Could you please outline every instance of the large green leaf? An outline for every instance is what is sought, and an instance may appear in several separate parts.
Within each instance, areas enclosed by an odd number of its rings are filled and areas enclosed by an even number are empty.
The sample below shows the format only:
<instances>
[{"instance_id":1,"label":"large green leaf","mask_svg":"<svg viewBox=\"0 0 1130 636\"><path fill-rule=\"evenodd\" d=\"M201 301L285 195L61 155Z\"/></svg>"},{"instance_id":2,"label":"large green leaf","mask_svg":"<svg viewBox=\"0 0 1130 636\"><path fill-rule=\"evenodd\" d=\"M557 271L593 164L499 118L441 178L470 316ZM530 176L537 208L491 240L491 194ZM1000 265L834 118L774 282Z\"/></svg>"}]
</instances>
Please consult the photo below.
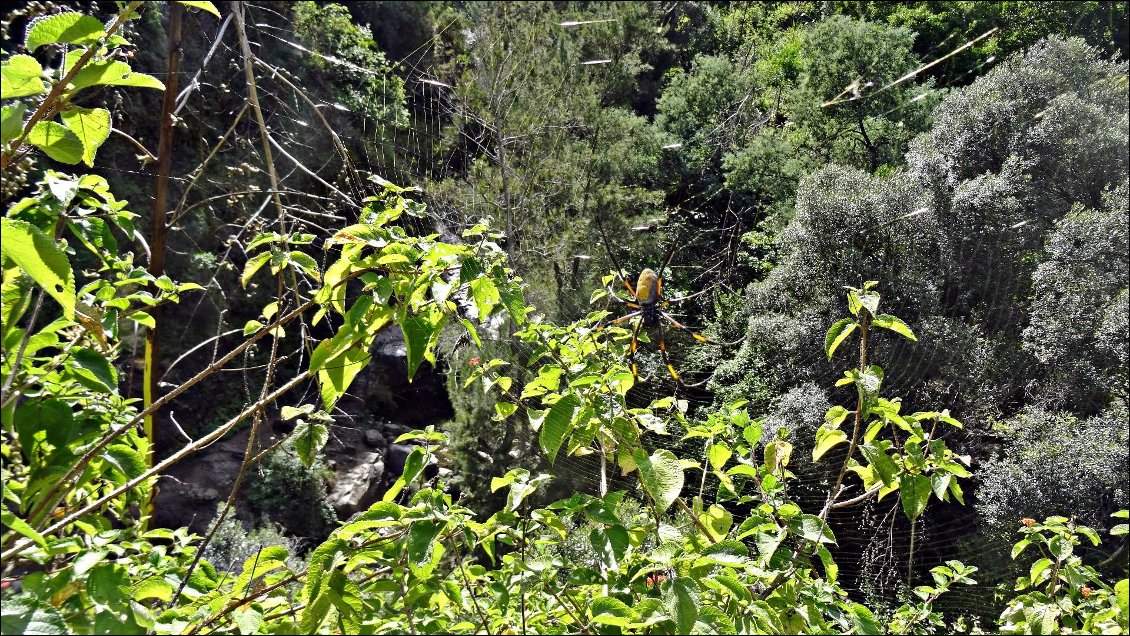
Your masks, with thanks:
<instances>
[{"instance_id":1,"label":"large green leaf","mask_svg":"<svg viewBox=\"0 0 1130 636\"><path fill-rule=\"evenodd\" d=\"M63 125L52 121L39 121L33 128L27 138L27 142L37 147L51 158L62 163L71 164L76 164L82 161L84 149L82 142L75 134Z\"/></svg>"},{"instance_id":2,"label":"large green leaf","mask_svg":"<svg viewBox=\"0 0 1130 636\"><path fill-rule=\"evenodd\" d=\"M823 543L836 543L835 538L828 524L815 515L807 514L802 514L789 520L789 526L791 531L805 539L816 542Z\"/></svg>"},{"instance_id":3,"label":"large green leaf","mask_svg":"<svg viewBox=\"0 0 1130 636\"><path fill-rule=\"evenodd\" d=\"M109 136L111 128L110 115L108 110L100 108L89 109L76 107L72 107L61 113L60 116L65 126L79 139L83 146L82 161L92 168L94 159L98 148L104 143Z\"/></svg>"},{"instance_id":4,"label":"large green leaf","mask_svg":"<svg viewBox=\"0 0 1130 636\"><path fill-rule=\"evenodd\" d=\"M551 464L555 462L556 455L565 438L574 419L574 415L581 402L575 395L571 394L563 397L550 408L543 418L539 435L539 440L542 448L549 458Z\"/></svg>"},{"instance_id":5,"label":"large green leaf","mask_svg":"<svg viewBox=\"0 0 1130 636\"><path fill-rule=\"evenodd\" d=\"M684 484L684 475L683 470L676 456L666 449L661 449L649 456L641 447L633 452L633 458L639 470L641 482L648 493L656 504L660 514L666 511L679 495Z\"/></svg>"},{"instance_id":6,"label":"large green leaf","mask_svg":"<svg viewBox=\"0 0 1130 636\"><path fill-rule=\"evenodd\" d=\"M317 422L308 422L300 419L293 433L294 448L303 464L308 467L312 466L318 452L325 444L328 439L328 430L325 425Z\"/></svg>"},{"instance_id":7,"label":"large green leaf","mask_svg":"<svg viewBox=\"0 0 1130 636\"><path fill-rule=\"evenodd\" d=\"M75 283L72 271L66 256L56 243L36 227L24 221L5 218L0 221L0 254L14 262L62 306L64 315L68 320L73 320L76 300Z\"/></svg>"},{"instance_id":8,"label":"large green leaf","mask_svg":"<svg viewBox=\"0 0 1130 636\"><path fill-rule=\"evenodd\" d=\"M400 325L404 336L406 348L408 379L410 383L419 366L426 356L430 344L436 331L436 324L430 315L418 315L406 318Z\"/></svg>"},{"instance_id":9,"label":"large green leaf","mask_svg":"<svg viewBox=\"0 0 1130 636\"><path fill-rule=\"evenodd\" d=\"M97 85L111 85L148 88L164 90L165 86L161 81L147 74L134 72L128 64L120 61L108 61L91 63L85 66L75 74L71 82L75 90Z\"/></svg>"},{"instance_id":10,"label":"large green leaf","mask_svg":"<svg viewBox=\"0 0 1130 636\"><path fill-rule=\"evenodd\" d=\"M691 634L699 615L697 595L698 591L693 582L688 577L680 577L669 583L663 591L663 600L670 614L674 617L676 625L675 633Z\"/></svg>"},{"instance_id":11,"label":"large green leaf","mask_svg":"<svg viewBox=\"0 0 1130 636\"><path fill-rule=\"evenodd\" d=\"M5 526L32 540L42 548L46 549L48 546L45 538L25 521L6 508L0 509L0 521Z\"/></svg>"},{"instance_id":12,"label":"large green leaf","mask_svg":"<svg viewBox=\"0 0 1130 636\"><path fill-rule=\"evenodd\" d=\"M46 92L46 88L43 82L43 70L38 61L30 55L12 55L0 65L0 95L4 99L9 99L36 95ZM4 142L8 141L7 134Z\"/></svg>"},{"instance_id":13,"label":"large green leaf","mask_svg":"<svg viewBox=\"0 0 1130 636\"><path fill-rule=\"evenodd\" d=\"M477 311L477 315L480 322L485 321L500 300L499 290L489 278L484 277L480 277L471 281L469 287Z\"/></svg>"},{"instance_id":14,"label":"large green leaf","mask_svg":"<svg viewBox=\"0 0 1130 636\"><path fill-rule=\"evenodd\" d=\"M109 393L116 392L118 379L116 370L106 357L98 352L88 348L76 348L72 353L75 371L93 389Z\"/></svg>"},{"instance_id":15,"label":"large green leaf","mask_svg":"<svg viewBox=\"0 0 1130 636\"><path fill-rule=\"evenodd\" d=\"M69 631L62 615L57 609L39 600L26 597L18 597L5 600L0 606L0 633L7 634L42 634L46 635L67 634Z\"/></svg>"},{"instance_id":16,"label":"large green leaf","mask_svg":"<svg viewBox=\"0 0 1130 636\"><path fill-rule=\"evenodd\" d=\"M440 531L444 528L444 524L427 520L414 522L408 534L408 556L415 564L420 565L426 564L430 560L435 540Z\"/></svg>"},{"instance_id":17,"label":"large green leaf","mask_svg":"<svg viewBox=\"0 0 1130 636\"><path fill-rule=\"evenodd\" d=\"M94 17L82 13L70 12L56 14L37 21L28 31L25 42L25 47L29 52L33 52L41 45L52 43L83 45L96 43L104 33L104 25Z\"/></svg>"},{"instance_id":18,"label":"large green leaf","mask_svg":"<svg viewBox=\"0 0 1130 636\"><path fill-rule=\"evenodd\" d=\"M497 286L502 302L505 306L517 325L522 326L526 319L526 307L521 285L517 283L509 282Z\"/></svg>"},{"instance_id":19,"label":"large green leaf","mask_svg":"<svg viewBox=\"0 0 1130 636\"><path fill-rule=\"evenodd\" d=\"M592 621L599 624L623 627L634 620L635 612L628 606L620 600L610 597L598 597L592 601L589 607L592 617Z\"/></svg>"},{"instance_id":20,"label":"large green leaf","mask_svg":"<svg viewBox=\"0 0 1130 636\"><path fill-rule=\"evenodd\" d=\"M826 428L823 426L816 431L816 443L813 452L812 458L813 462L817 461L829 450L837 445L849 441L846 433L838 428L834 429Z\"/></svg>"},{"instance_id":21,"label":"large green leaf","mask_svg":"<svg viewBox=\"0 0 1130 636\"><path fill-rule=\"evenodd\" d=\"M929 477L922 475L906 475L900 479L900 497L904 513L913 521L924 511L931 492L931 483Z\"/></svg>"},{"instance_id":22,"label":"large green leaf","mask_svg":"<svg viewBox=\"0 0 1130 636\"><path fill-rule=\"evenodd\" d=\"M320 393L326 410L331 411L335 403L346 391L359 372L369 363L370 356L366 349L352 348L330 362L322 369L317 372L320 385Z\"/></svg>"}]
</instances>

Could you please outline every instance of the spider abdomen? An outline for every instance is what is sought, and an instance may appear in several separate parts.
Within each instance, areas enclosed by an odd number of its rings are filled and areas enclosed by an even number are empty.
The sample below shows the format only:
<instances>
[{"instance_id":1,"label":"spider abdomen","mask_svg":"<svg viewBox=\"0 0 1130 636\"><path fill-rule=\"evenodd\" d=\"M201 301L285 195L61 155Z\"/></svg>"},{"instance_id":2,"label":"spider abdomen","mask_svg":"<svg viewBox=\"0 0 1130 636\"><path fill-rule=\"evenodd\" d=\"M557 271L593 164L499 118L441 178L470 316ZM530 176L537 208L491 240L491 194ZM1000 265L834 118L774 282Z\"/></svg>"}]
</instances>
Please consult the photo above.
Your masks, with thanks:
<instances>
[{"instance_id":1,"label":"spider abdomen","mask_svg":"<svg viewBox=\"0 0 1130 636\"><path fill-rule=\"evenodd\" d=\"M638 279L635 291L637 301L644 306L657 304L660 296L660 285L659 278L651 268L645 268L641 273Z\"/></svg>"}]
</instances>

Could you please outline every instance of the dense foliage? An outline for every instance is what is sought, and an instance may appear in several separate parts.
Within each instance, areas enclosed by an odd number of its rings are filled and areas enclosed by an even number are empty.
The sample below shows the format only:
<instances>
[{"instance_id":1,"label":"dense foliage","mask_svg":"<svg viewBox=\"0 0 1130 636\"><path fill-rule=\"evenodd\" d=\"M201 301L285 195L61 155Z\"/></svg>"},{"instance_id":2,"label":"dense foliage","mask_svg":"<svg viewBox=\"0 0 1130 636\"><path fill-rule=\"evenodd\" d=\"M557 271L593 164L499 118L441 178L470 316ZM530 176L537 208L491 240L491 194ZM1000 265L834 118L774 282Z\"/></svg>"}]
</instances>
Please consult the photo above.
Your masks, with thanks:
<instances>
[{"instance_id":1,"label":"dense foliage","mask_svg":"<svg viewBox=\"0 0 1130 636\"><path fill-rule=\"evenodd\" d=\"M128 2L103 21L95 12L29 4L8 17L3 64L3 287L0 291L3 633L951 633L1125 633L1130 630L1126 557L1130 252L1126 3L536 3L380 3L272 5ZM389 439L377 502L339 517L325 495L339 477L323 454L343 430L372 423L360 394L403 409L380 366L390 342L408 382L444 370L452 418ZM159 524L161 478L238 435L247 435L230 493L220 493L206 536ZM668 310L717 341L625 322L622 278L661 264L664 297L689 296ZM861 556L878 549L891 573L870 582ZM967 526L939 539L929 529L946 522ZM986 598L973 608L961 605L962 588Z\"/></svg>"}]
</instances>

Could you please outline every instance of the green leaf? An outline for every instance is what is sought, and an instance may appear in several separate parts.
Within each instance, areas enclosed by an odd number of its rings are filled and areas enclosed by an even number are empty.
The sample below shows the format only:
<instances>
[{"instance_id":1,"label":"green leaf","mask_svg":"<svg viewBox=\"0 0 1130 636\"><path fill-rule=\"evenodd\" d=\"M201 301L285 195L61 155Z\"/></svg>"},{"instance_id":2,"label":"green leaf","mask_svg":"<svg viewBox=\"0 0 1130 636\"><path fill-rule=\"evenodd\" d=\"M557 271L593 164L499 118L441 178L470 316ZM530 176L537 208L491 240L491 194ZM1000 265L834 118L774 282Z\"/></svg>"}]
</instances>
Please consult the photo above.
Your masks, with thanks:
<instances>
[{"instance_id":1,"label":"green leaf","mask_svg":"<svg viewBox=\"0 0 1130 636\"><path fill-rule=\"evenodd\" d=\"M128 479L133 479L144 473L149 468L144 456L133 447L123 444L111 444L102 456L103 460L110 464Z\"/></svg>"},{"instance_id":2,"label":"green leaf","mask_svg":"<svg viewBox=\"0 0 1130 636\"><path fill-rule=\"evenodd\" d=\"M851 603L851 620L857 634L870 635L878 635L886 633L884 625L878 621L870 610L865 606L858 603Z\"/></svg>"},{"instance_id":3,"label":"green leaf","mask_svg":"<svg viewBox=\"0 0 1130 636\"><path fill-rule=\"evenodd\" d=\"M299 251L290 251L290 260L295 263L300 269L316 281L320 281L321 275L320 269L317 263L311 256Z\"/></svg>"},{"instance_id":4,"label":"green leaf","mask_svg":"<svg viewBox=\"0 0 1130 636\"><path fill-rule=\"evenodd\" d=\"M897 476L899 470L897 465L891 457L884 450L891 445L888 440L884 440L871 444L864 444L859 446L860 451L875 470L885 486L891 486L894 482Z\"/></svg>"},{"instance_id":5,"label":"green leaf","mask_svg":"<svg viewBox=\"0 0 1130 636\"><path fill-rule=\"evenodd\" d=\"M416 565L423 565L429 562L430 560L435 539L446 524L426 520L414 522L408 534L408 556Z\"/></svg>"},{"instance_id":6,"label":"green leaf","mask_svg":"<svg viewBox=\"0 0 1130 636\"><path fill-rule=\"evenodd\" d=\"M859 325L851 318L845 318L834 323L827 333L825 339L825 347L826 355L830 361L835 351L839 346Z\"/></svg>"},{"instance_id":7,"label":"green leaf","mask_svg":"<svg viewBox=\"0 0 1130 636\"><path fill-rule=\"evenodd\" d=\"M1130 612L1130 584L1130 580L1123 578L1114 585L1115 594L1117 599L1117 604L1123 617L1127 616Z\"/></svg>"},{"instance_id":8,"label":"green leaf","mask_svg":"<svg viewBox=\"0 0 1130 636\"><path fill-rule=\"evenodd\" d=\"M43 70L38 61L30 55L12 55L0 65L0 82L2 89L0 94L4 100L41 94L47 90L42 80ZM4 137L5 144L9 139L6 131ZM5 122L5 129L9 125ZM23 123L21 118L21 129Z\"/></svg>"},{"instance_id":9,"label":"green leaf","mask_svg":"<svg viewBox=\"0 0 1130 636\"><path fill-rule=\"evenodd\" d=\"M307 422L303 420L299 420L293 434L294 448L304 465L308 467L312 466L318 453L328 440L328 429L324 424Z\"/></svg>"},{"instance_id":10,"label":"green leaf","mask_svg":"<svg viewBox=\"0 0 1130 636\"><path fill-rule=\"evenodd\" d=\"M55 608L39 600L25 596L5 599L0 606L0 633L7 634L29 634L60 635L70 633L62 614Z\"/></svg>"},{"instance_id":11,"label":"green leaf","mask_svg":"<svg viewBox=\"0 0 1130 636\"><path fill-rule=\"evenodd\" d=\"M816 443L813 452L812 461L816 462L829 450L837 445L849 441L845 432L839 429L829 429L822 426L816 431Z\"/></svg>"},{"instance_id":12,"label":"green leaf","mask_svg":"<svg viewBox=\"0 0 1130 636\"><path fill-rule=\"evenodd\" d=\"M505 306L517 325L522 327L526 320L526 307L523 292L520 284L511 282L497 286L502 302Z\"/></svg>"},{"instance_id":13,"label":"green leaf","mask_svg":"<svg viewBox=\"0 0 1130 636\"><path fill-rule=\"evenodd\" d=\"M789 520L789 526L791 531L795 534L807 540L822 543L831 543L835 545L836 541L829 526L817 516L809 514L802 514Z\"/></svg>"},{"instance_id":14,"label":"green leaf","mask_svg":"<svg viewBox=\"0 0 1130 636\"><path fill-rule=\"evenodd\" d=\"M28 30L25 42L25 47L29 52L33 52L40 46L51 43L86 45L96 43L105 31L103 24L94 17L82 13L72 12L56 14L38 21Z\"/></svg>"},{"instance_id":15,"label":"green leaf","mask_svg":"<svg viewBox=\"0 0 1130 636\"><path fill-rule=\"evenodd\" d=\"M737 601L747 601L751 599L752 595L748 588L737 579L731 576L721 574L709 579L705 579L703 583L712 587L716 587L712 583L717 584L716 590L726 589Z\"/></svg>"},{"instance_id":16,"label":"green leaf","mask_svg":"<svg viewBox=\"0 0 1130 636\"><path fill-rule=\"evenodd\" d=\"M199 9L212 14L219 19L221 16L214 4L208 1L192 0L177 0L182 4L189 7Z\"/></svg>"},{"instance_id":17,"label":"green leaf","mask_svg":"<svg viewBox=\"0 0 1130 636\"><path fill-rule=\"evenodd\" d=\"M72 351L72 360L80 375L96 382L99 387L107 392L114 393L117 388L117 372L105 356L98 352L87 348L77 348Z\"/></svg>"},{"instance_id":18,"label":"green leaf","mask_svg":"<svg viewBox=\"0 0 1130 636\"><path fill-rule=\"evenodd\" d=\"M356 377L365 367L371 359L366 349L354 348L348 350L317 372L320 385L320 395L326 410L331 411L335 403L346 391Z\"/></svg>"},{"instance_id":19,"label":"green leaf","mask_svg":"<svg viewBox=\"0 0 1130 636\"><path fill-rule=\"evenodd\" d=\"M400 325L404 336L406 351L408 378L410 383L419 366L424 359L435 334L436 328L430 316L417 315L406 318Z\"/></svg>"},{"instance_id":20,"label":"green leaf","mask_svg":"<svg viewBox=\"0 0 1130 636\"><path fill-rule=\"evenodd\" d=\"M617 599L609 597L600 597L593 600L590 605L590 609L593 622L607 625L626 626L634 620L635 612L624 603Z\"/></svg>"},{"instance_id":21,"label":"green leaf","mask_svg":"<svg viewBox=\"0 0 1130 636\"><path fill-rule=\"evenodd\" d=\"M486 321L494 307L498 304L501 298L498 290L493 281L485 277L480 277L471 281L469 286L472 297L477 310L478 318L480 322Z\"/></svg>"},{"instance_id":22,"label":"green leaf","mask_svg":"<svg viewBox=\"0 0 1130 636\"><path fill-rule=\"evenodd\" d=\"M65 126L79 139L83 146L82 161L92 168L94 159L98 148L104 143L109 136L111 127L109 110L100 108L88 109L84 108L72 107L61 113L60 116Z\"/></svg>"},{"instance_id":23,"label":"green leaf","mask_svg":"<svg viewBox=\"0 0 1130 636\"><path fill-rule=\"evenodd\" d=\"M1069 538L1062 536L1057 536L1050 539L1048 543L1049 552L1059 561L1064 561L1072 554L1073 550L1072 542Z\"/></svg>"},{"instance_id":24,"label":"green leaf","mask_svg":"<svg viewBox=\"0 0 1130 636\"><path fill-rule=\"evenodd\" d=\"M664 513L679 495L684 484L684 474L677 457L672 453L665 449L658 450L650 456L641 448L637 448L632 455L638 467L641 481L645 489L656 504L659 514Z\"/></svg>"},{"instance_id":25,"label":"green leaf","mask_svg":"<svg viewBox=\"0 0 1130 636\"><path fill-rule=\"evenodd\" d=\"M5 507L0 509L0 523L7 527L32 540L42 548L47 549L47 544L45 538L25 521L17 516Z\"/></svg>"},{"instance_id":26,"label":"green leaf","mask_svg":"<svg viewBox=\"0 0 1130 636\"><path fill-rule=\"evenodd\" d=\"M551 464L555 462L556 455L569 431L570 426L573 422L575 413L580 404L580 400L573 394L569 394L557 401L548 411L544 417L539 433L539 441L543 450L547 455Z\"/></svg>"},{"instance_id":27,"label":"green leaf","mask_svg":"<svg viewBox=\"0 0 1130 636\"><path fill-rule=\"evenodd\" d=\"M0 224L0 254L14 262L62 306L64 315L69 320L73 320L76 300L74 277L67 257L54 241L36 227L24 221L2 218Z\"/></svg>"},{"instance_id":28,"label":"green leaf","mask_svg":"<svg viewBox=\"0 0 1130 636\"><path fill-rule=\"evenodd\" d=\"M698 618L698 606L696 590L687 578L680 577L664 586L663 599L670 613L674 617L676 625L675 633L690 634Z\"/></svg>"},{"instance_id":29,"label":"green leaf","mask_svg":"<svg viewBox=\"0 0 1130 636\"><path fill-rule=\"evenodd\" d=\"M0 118L0 143L5 145L17 138L22 131L24 124L24 117L26 113L26 105L22 103L8 105L3 107L2 112L2 118Z\"/></svg>"},{"instance_id":30,"label":"green leaf","mask_svg":"<svg viewBox=\"0 0 1130 636\"><path fill-rule=\"evenodd\" d=\"M130 314L127 317L131 320L141 325L151 329L156 329L156 322L152 315L144 311L138 311ZM246 328L245 330L245 336L246 334Z\"/></svg>"},{"instance_id":31,"label":"green leaf","mask_svg":"<svg viewBox=\"0 0 1130 636\"><path fill-rule=\"evenodd\" d=\"M268 262L271 256L271 251L265 251L248 260L241 276L241 285L245 288L250 280L259 269Z\"/></svg>"},{"instance_id":32,"label":"green leaf","mask_svg":"<svg viewBox=\"0 0 1130 636\"><path fill-rule=\"evenodd\" d=\"M39 121L33 128L27 138L27 142L37 147L51 158L62 163L71 164L76 164L82 161L84 148L82 143L76 135L63 125L52 121Z\"/></svg>"},{"instance_id":33,"label":"green leaf","mask_svg":"<svg viewBox=\"0 0 1130 636\"><path fill-rule=\"evenodd\" d=\"M405 465L401 475L385 494L382 500L386 502L391 502L402 489L413 481L423 469L425 464L425 453L424 449L420 447L415 447L405 460Z\"/></svg>"},{"instance_id":34,"label":"green leaf","mask_svg":"<svg viewBox=\"0 0 1130 636\"><path fill-rule=\"evenodd\" d=\"M913 341L918 341L910 328L900 319L892 315L885 314L881 314L874 317L871 322L872 326L888 329L896 332Z\"/></svg>"},{"instance_id":35,"label":"green leaf","mask_svg":"<svg viewBox=\"0 0 1130 636\"><path fill-rule=\"evenodd\" d=\"M263 623L263 618L262 613L247 607L234 610L232 614L240 634L247 635L258 634Z\"/></svg>"},{"instance_id":36,"label":"green leaf","mask_svg":"<svg viewBox=\"0 0 1130 636\"><path fill-rule=\"evenodd\" d=\"M931 493L931 485L929 477L921 475L904 475L900 481L900 497L904 512L913 522L924 510Z\"/></svg>"},{"instance_id":37,"label":"green leaf","mask_svg":"<svg viewBox=\"0 0 1130 636\"><path fill-rule=\"evenodd\" d=\"M721 443L714 443L709 446L707 450L707 458L711 466L716 470L721 470L733 454L729 447Z\"/></svg>"},{"instance_id":38,"label":"green leaf","mask_svg":"<svg viewBox=\"0 0 1130 636\"><path fill-rule=\"evenodd\" d=\"M132 87L151 88L164 91L166 86L155 77L142 73L133 72L128 63L113 60L111 61L89 63L76 73L71 82L75 90L98 85L111 85Z\"/></svg>"},{"instance_id":39,"label":"green leaf","mask_svg":"<svg viewBox=\"0 0 1130 636\"><path fill-rule=\"evenodd\" d=\"M930 476L933 491L936 497L940 500L946 500L948 497L948 491L953 475L948 473L936 473Z\"/></svg>"},{"instance_id":40,"label":"green leaf","mask_svg":"<svg viewBox=\"0 0 1130 636\"><path fill-rule=\"evenodd\" d=\"M167 603L172 600L176 588L165 579L154 576L140 582L133 587L132 593L132 597L136 600L140 601L152 598Z\"/></svg>"}]
</instances>

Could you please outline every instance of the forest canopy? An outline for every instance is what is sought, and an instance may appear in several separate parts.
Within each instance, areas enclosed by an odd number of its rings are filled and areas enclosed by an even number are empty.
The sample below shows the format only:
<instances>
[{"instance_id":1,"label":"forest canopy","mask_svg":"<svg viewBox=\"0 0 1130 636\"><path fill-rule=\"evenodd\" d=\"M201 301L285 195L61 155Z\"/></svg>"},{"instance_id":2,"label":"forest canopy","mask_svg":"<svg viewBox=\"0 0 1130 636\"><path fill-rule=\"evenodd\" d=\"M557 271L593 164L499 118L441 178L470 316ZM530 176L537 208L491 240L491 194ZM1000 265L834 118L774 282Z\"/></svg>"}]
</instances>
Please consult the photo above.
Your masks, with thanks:
<instances>
[{"instance_id":1,"label":"forest canopy","mask_svg":"<svg viewBox=\"0 0 1130 636\"><path fill-rule=\"evenodd\" d=\"M10 2L3 8L0 358L0 633L1127 633L1128 622L1127 510L1130 506L1130 100L1127 2L46 2Z\"/></svg>"}]
</instances>

